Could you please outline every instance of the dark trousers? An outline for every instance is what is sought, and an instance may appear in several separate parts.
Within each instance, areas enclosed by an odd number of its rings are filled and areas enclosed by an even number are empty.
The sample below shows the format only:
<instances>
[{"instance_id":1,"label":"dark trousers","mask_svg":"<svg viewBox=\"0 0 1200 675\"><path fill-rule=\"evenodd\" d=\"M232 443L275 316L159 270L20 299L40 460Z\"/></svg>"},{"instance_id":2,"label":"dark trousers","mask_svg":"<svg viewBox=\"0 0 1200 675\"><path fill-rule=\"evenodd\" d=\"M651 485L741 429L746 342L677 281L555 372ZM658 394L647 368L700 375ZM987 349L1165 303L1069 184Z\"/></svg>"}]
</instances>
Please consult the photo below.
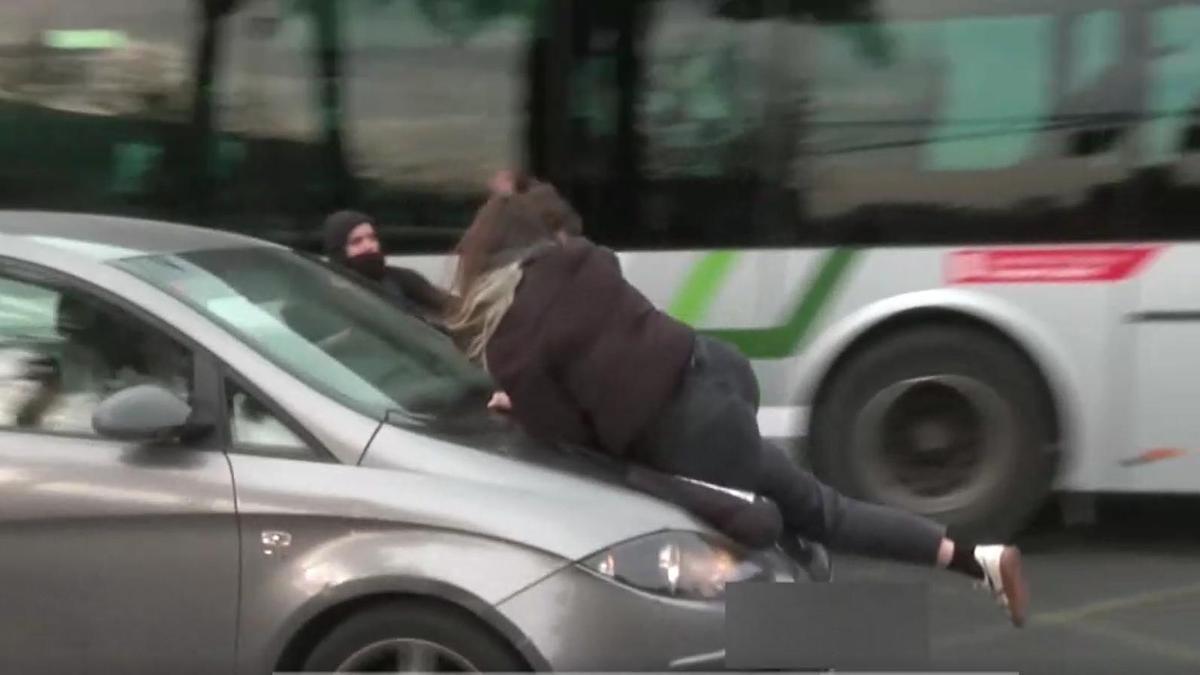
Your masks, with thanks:
<instances>
[{"instance_id":1,"label":"dark trousers","mask_svg":"<svg viewBox=\"0 0 1200 675\"><path fill-rule=\"evenodd\" d=\"M634 445L633 456L655 469L740 490L755 492L776 502L782 513L787 530L843 552L929 565L935 564L945 528L933 521L911 513L845 497L800 467L784 450L762 439L757 423L758 385L750 364L740 352L718 340L699 337L692 362L677 395L651 429Z\"/></svg>"}]
</instances>

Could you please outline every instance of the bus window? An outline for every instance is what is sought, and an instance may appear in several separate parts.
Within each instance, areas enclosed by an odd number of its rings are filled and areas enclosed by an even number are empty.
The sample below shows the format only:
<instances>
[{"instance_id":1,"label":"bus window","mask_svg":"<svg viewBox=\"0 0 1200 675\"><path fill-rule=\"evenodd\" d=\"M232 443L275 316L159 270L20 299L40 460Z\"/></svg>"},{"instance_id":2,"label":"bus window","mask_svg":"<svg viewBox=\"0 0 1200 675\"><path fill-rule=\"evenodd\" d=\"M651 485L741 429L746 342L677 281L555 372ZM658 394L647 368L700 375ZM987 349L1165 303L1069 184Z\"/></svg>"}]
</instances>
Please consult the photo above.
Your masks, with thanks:
<instances>
[{"instance_id":1,"label":"bus window","mask_svg":"<svg viewBox=\"0 0 1200 675\"><path fill-rule=\"evenodd\" d=\"M771 48L772 24L762 16L722 16L713 11L720 4L693 0L665 0L651 5L642 53L645 60L644 86L636 102L640 133L645 140L643 201L648 225L667 246L710 246L735 243L756 229L756 204L768 177L764 175Z\"/></svg>"},{"instance_id":2,"label":"bus window","mask_svg":"<svg viewBox=\"0 0 1200 675\"><path fill-rule=\"evenodd\" d=\"M542 0L108 0L0 1L0 208L47 208L156 217L238 230L309 249L318 248L321 219L333 209L352 207L374 212L393 251L446 251L486 194L487 178L496 170L524 164L526 61Z\"/></svg>"},{"instance_id":3,"label":"bus window","mask_svg":"<svg viewBox=\"0 0 1200 675\"><path fill-rule=\"evenodd\" d=\"M1141 147L1137 187L1139 229L1144 236L1190 239L1200 238L1200 8L1193 3L1174 2L1157 10L1138 12L1147 37L1143 45L1147 55L1149 84L1145 93L1147 110L1140 128Z\"/></svg>"},{"instance_id":4,"label":"bus window","mask_svg":"<svg viewBox=\"0 0 1200 675\"><path fill-rule=\"evenodd\" d=\"M1186 129L1196 121L1195 115L1200 109L1200 7L1191 3L1162 9L1150 15L1151 47L1153 63L1151 67L1149 111L1146 144L1146 163L1151 165L1178 159L1185 152L1184 141Z\"/></svg>"},{"instance_id":5,"label":"bus window","mask_svg":"<svg viewBox=\"0 0 1200 675\"><path fill-rule=\"evenodd\" d=\"M154 213L156 205L170 200L161 192L167 188L164 172L170 152L179 143L179 131L189 116L193 6L188 2L95 2L91 0L57 0L53 2L0 2L0 171L0 208L65 209L141 215Z\"/></svg>"},{"instance_id":6,"label":"bus window","mask_svg":"<svg viewBox=\"0 0 1200 675\"><path fill-rule=\"evenodd\" d=\"M347 16L349 71L345 93L345 126L349 149L361 182L361 204L380 216L400 246L407 240L405 233L422 227L449 244L466 227L483 197L488 178L497 170L521 165L527 49L531 43L540 2L461 0L391 0L383 5L375 0L357 0L354 13Z\"/></svg>"},{"instance_id":7,"label":"bus window","mask_svg":"<svg viewBox=\"0 0 1200 675\"><path fill-rule=\"evenodd\" d=\"M243 212L261 228L265 218L298 228L291 242L311 248L324 213L347 205L375 214L391 251L447 251L485 197L488 177L497 170L522 165L525 63L539 2L484 2L477 0L342 0L335 3L283 3L295 8L275 15L256 13L252 2L233 19L222 126L243 149L230 154L250 162L237 186L239 203L225 204L223 213ZM271 231L271 239L289 239L287 231Z\"/></svg>"},{"instance_id":8,"label":"bus window","mask_svg":"<svg viewBox=\"0 0 1200 675\"><path fill-rule=\"evenodd\" d=\"M796 133L796 191L804 196L802 226L813 239L870 243L1088 239L1118 236L1121 187L1132 171L1128 148L1131 98L1118 95L1140 81L1123 58L1127 45L1113 1L995 3L983 1L928 3L879 0L865 19L807 10L818 2L793 2L787 58L793 69L793 85L809 92L809 109Z\"/></svg>"},{"instance_id":9,"label":"bus window","mask_svg":"<svg viewBox=\"0 0 1200 675\"><path fill-rule=\"evenodd\" d=\"M1030 155L1051 107L1051 20L1046 16L965 18L940 22L937 28L943 46L945 96L924 157L925 163L932 171L983 171L1014 166Z\"/></svg>"},{"instance_id":10,"label":"bus window","mask_svg":"<svg viewBox=\"0 0 1200 675\"><path fill-rule=\"evenodd\" d=\"M677 0L655 4L643 53L646 59L645 88L639 100L639 117L646 140L646 175L651 181L681 178L713 178L754 174L765 113L767 56L761 49L770 44L764 22L739 25L732 20L706 14L706 4Z\"/></svg>"},{"instance_id":11,"label":"bus window","mask_svg":"<svg viewBox=\"0 0 1200 675\"><path fill-rule=\"evenodd\" d=\"M763 160L769 145L768 102L772 72L773 25L758 3L716 3L705 0L656 0L652 2L576 3L576 27L579 35L572 72L571 194L582 210L591 236L608 245L626 248L677 248L745 245L761 225L759 206L774 177ZM735 5L749 5L749 10L733 15L722 10Z\"/></svg>"}]
</instances>

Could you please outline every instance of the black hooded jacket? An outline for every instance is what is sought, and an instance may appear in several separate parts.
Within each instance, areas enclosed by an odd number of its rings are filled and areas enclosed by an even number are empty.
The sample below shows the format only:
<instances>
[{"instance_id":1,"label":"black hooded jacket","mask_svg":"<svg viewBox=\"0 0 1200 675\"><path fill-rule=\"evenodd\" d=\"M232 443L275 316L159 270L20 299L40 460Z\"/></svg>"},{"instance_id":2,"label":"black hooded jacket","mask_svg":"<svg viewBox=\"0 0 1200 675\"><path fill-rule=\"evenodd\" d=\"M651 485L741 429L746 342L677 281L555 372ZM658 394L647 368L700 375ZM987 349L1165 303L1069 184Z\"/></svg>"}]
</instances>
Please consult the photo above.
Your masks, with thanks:
<instances>
[{"instance_id":1,"label":"black hooded jacket","mask_svg":"<svg viewBox=\"0 0 1200 675\"><path fill-rule=\"evenodd\" d=\"M379 261L378 275L346 257L345 248L348 239L354 228L363 223L369 223L378 230L374 219L366 214L354 211L339 211L329 216L325 222L323 234L324 252L330 261L353 272L364 282L382 292L405 311L426 319L434 319L444 315L450 295L435 286L419 273L410 269L391 267Z\"/></svg>"},{"instance_id":2,"label":"black hooded jacket","mask_svg":"<svg viewBox=\"0 0 1200 675\"><path fill-rule=\"evenodd\" d=\"M676 394L694 350L694 330L657 309L644 295L623 277L616 254L579 236L562 244L540 248L523 261L523 276L513 301L487 345L488 370L512 399L514 415L534 435L548 441L600 448L615 456L628 456L639 439Z\"/></svg>"}]
</instances>

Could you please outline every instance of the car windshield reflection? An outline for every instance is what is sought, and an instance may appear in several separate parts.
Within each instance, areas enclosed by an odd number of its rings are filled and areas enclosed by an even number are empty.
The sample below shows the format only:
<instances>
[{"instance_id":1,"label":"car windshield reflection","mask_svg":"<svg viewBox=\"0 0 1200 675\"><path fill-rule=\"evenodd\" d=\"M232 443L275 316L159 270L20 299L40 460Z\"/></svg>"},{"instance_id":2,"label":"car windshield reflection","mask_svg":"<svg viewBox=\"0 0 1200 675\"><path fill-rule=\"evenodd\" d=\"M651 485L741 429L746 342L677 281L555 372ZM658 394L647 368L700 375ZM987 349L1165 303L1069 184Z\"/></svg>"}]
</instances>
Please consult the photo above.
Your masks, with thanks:
<instances>
[{"instance_id":1,"label":"car windshield reflection","mask_svg":"<svg viewBox=\"0 0 1200 675\"><path fill-rule=\"evenodd\" d=\"M450 339L420 319L407 314L378 294L323 263L289 250L265 247L248 247L128 258L112 263L178 298L224 328L283 369L320 392L378 420L395 410L418 416L438 415L468 402L481 407L491 391L491 381L484 371L466 359Z\"/></svg>"}]
</instances>

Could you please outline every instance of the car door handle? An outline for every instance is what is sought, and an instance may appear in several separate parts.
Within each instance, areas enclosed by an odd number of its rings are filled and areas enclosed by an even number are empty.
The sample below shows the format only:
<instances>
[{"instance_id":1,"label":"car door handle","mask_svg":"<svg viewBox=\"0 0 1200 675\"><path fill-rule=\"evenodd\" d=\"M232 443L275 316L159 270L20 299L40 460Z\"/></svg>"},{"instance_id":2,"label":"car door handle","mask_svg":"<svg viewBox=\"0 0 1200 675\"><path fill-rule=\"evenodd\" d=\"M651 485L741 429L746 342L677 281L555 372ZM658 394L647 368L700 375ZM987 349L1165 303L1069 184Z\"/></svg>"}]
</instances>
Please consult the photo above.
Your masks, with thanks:
<instances>
[{"instance_id":1,"label":"car door handle","mask_svg":"<svg viewBox=\"0 0 1200 675\"><path fill-rule=\"evenodd\" d=\"M261 533L261 540L264 555L271 556L277 551L285 549L291 545L292 536L289 532L278 530L263 530Z\"/></svg>"}]
</instances>

